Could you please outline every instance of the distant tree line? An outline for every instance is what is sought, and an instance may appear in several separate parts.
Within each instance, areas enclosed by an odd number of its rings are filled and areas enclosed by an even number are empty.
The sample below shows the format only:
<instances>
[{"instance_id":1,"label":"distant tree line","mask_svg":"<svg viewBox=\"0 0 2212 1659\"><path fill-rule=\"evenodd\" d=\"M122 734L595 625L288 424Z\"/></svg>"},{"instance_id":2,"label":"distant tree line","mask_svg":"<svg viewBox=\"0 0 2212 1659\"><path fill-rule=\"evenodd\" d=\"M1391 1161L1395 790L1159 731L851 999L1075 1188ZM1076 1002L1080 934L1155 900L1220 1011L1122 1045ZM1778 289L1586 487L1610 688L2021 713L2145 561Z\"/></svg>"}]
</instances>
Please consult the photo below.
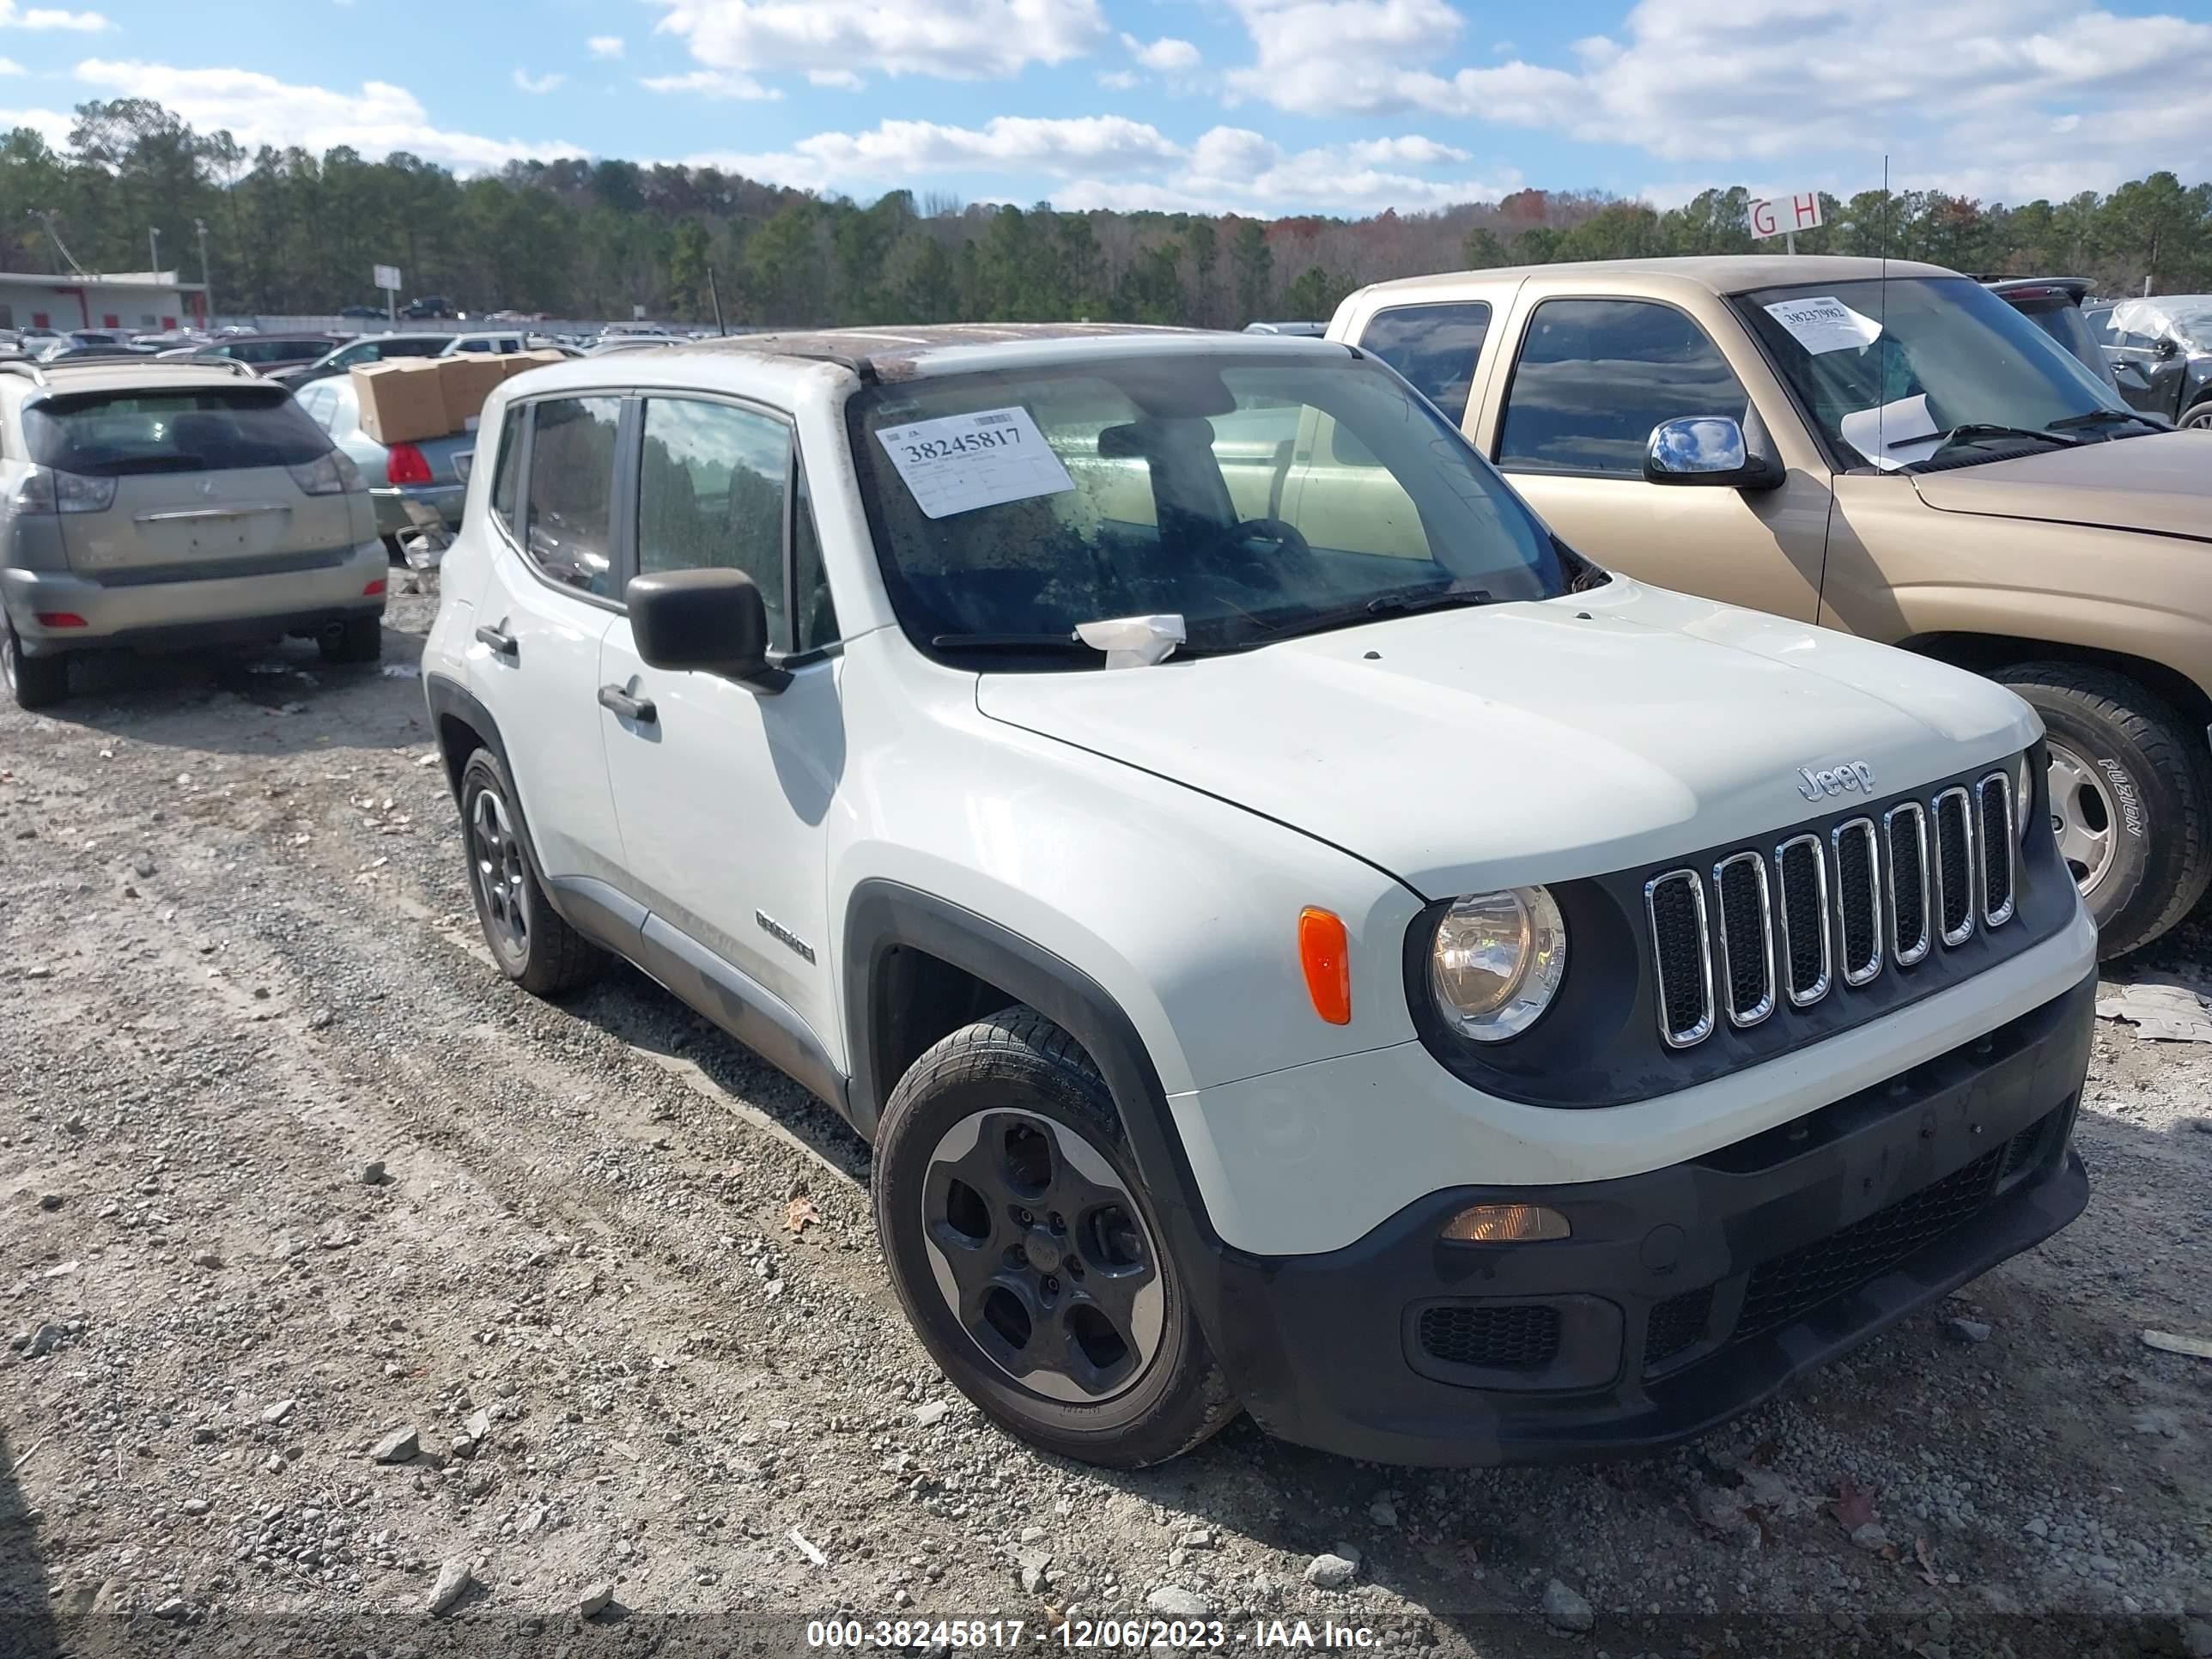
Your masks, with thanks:
<instances>
[{"instance_id":1,"label":"distant tree line","mask_svg":"<svg viewBox=\"0 0 2212 1659\"><path fill-rule=\"evenodd\" d=\"M410 294L444 294L476 313L505 307L565 317L626 317L634 305L669 321L709 321L711 270L731 323L783 325L1076 318L1226 326L1264 318L1324 319L1352 288L1389 277L1468 266L1752 250L1746 190L1711 190L1668 210L1597 192L1523 190L1495 202L1352 220L987 206L896 191L866 206L703 168L580 159L521 162L466 179L404 152L373 161L352 150L244 149L227 131L204 136L150 100L82 104L64 150L24 127L0 140L0 269L65 270L61 247L85 270L143 269L150 226L161 233L162 264L200 276L193 222L203 221L218 304L226 313L318 313L368 300L374 264L401 266ZM1799 249L1925 259L1968 271L2088 276L2107 294L2212 289L2212 187L2159 171L2111 192L2009 205L1917 190L1823 198L1827 225L1799 237Z\"/></svg>"}]
</instances>

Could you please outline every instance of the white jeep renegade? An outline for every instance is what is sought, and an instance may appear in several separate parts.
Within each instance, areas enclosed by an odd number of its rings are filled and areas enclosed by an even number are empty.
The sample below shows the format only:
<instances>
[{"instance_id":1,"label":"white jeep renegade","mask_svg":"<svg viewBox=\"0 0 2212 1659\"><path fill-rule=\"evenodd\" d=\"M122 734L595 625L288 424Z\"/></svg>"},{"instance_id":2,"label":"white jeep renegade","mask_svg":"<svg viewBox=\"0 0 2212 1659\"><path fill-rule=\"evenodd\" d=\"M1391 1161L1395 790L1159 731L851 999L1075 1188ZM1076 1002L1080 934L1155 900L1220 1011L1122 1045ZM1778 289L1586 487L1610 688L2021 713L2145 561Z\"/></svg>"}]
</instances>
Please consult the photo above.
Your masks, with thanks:
<instances>
[{"instance_id":1,"label":"white jeep renegade","mask_svg":"<svg viewBox=\"0 0 2212 1659\"><path fill-rule=\"evenodd\" d=\"M559 994L619 954L817 1092L874 1142L874 1209L895 1288L933 1358L994 1419L1059 1454L1136 1466L1195 1445L1241 1406L1275 1434L1352 1455L1408 1462L1529 1461L1648 1448L1698 1431L2069 1222L2087 1194L2069 1139L2089 1050L2095 939L2051 838L2036 719L2010 691L1921 658L1608 575L1561 544L1425 400L1360 349L1311 340L1066 326L762 336L544 368L493 394L424 671L488 943L523 987Z\"/></svg>"}]
</instances>

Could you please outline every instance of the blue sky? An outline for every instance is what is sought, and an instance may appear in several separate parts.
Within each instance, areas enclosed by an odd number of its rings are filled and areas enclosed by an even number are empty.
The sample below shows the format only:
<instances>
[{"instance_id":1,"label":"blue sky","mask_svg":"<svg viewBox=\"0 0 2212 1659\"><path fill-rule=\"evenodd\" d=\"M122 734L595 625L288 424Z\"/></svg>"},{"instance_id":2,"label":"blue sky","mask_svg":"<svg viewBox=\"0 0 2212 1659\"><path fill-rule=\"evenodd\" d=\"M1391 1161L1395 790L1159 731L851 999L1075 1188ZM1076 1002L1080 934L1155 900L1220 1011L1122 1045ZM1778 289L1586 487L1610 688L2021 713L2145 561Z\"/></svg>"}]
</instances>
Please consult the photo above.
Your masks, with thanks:
<instances>
[{"instance_id":1,"label":"blue sky","mask_svg":"<svg viewBox=\"0 0 2212 1659\"><path fill-rule=\"evenodd\" d=\"M976 199L1277 213L1416 210L1521 187L1596 188L1671 204L1711 183L1851 191L1878 185L1886 149L1896 183L2014 200L2102 188L2164 167L2191 181L2212 176L2212 0L2105 9L2069 0L1570 0L1539 8L1437 0L160 0L43 6L0 0L0 125L33 124L60 141L70 107L87 98L146 95L246 143L410 149L465 172L520 156L586 154L719 164L770 180L868 198L896 185Z\"/></svg>"}]
</instances>

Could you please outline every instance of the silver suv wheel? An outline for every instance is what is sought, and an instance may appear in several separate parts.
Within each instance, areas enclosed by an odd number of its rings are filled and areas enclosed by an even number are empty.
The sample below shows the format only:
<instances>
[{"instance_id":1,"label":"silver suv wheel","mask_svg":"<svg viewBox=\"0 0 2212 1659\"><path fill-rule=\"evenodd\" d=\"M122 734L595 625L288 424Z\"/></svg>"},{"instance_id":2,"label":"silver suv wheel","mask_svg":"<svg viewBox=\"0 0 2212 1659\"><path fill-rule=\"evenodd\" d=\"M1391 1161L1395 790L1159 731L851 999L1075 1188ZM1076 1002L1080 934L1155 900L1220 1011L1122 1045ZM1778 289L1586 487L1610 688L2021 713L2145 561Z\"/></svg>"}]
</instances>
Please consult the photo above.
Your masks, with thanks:
<instances>
[{"instance_id":1,"label":"silver suv wheel","mask_svg":"<svg viewBox=\"0 0 2212 1659\"><path fill-rule=\"evenodd\" d=\"M2114 856L2114 811L2110 794L2096 770L2071 749L2055 742L2049 744L2048 781L2052 828L2061 853L2085 897L2093 893L2111 871Z\"/></svg>"}]
</instances>

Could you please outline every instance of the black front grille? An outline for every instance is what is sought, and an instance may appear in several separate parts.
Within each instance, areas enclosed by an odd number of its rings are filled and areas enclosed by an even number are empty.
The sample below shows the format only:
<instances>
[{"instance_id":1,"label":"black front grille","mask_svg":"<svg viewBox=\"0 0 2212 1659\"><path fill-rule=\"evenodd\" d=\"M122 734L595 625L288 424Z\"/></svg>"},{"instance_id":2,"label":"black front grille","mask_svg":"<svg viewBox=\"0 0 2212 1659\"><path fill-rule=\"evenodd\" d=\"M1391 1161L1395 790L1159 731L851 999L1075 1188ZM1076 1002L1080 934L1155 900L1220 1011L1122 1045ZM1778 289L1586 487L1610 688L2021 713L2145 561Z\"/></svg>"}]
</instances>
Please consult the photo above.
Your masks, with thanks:
<instances>
[{"instance_id":1,"label":"black front grille","mask_svg":"<svg viewBox=\"0 0 2212 1659\"><path fill-rule=\"evenodd\" d=\"M1879 1276L1978 1212L1992 1194L2006 1152L2000 1147L1927 1188L1826 1237L1763 1263L1751 1273L1735 1333L1741 1340L1794 1322L1826 1302Z\"/></svg>"},{"instance_id":2,"label":"black front grille","mask_svg":"<svg viewBox=\"0 0 2212 1659\"><path fill-rule=\"evenodd\" d=\"M1826 872L1817 837L1803 836L1786 844L1778 854L1782 921L1790 993L1794 1002L1809 1003L1825 994L1827 971Z\"/></svg>"},{"instance_id":3,"label":"black front grille","mask_svg":"<svg viewBox=\"0 0 2212 1659\"><path fill-rule=\"evenodd\" d=\"M1711 1318L1715 1287L1710 1285L1667 1298L1656 1306L1649 1316L1644 1353L1645 1370L1654 1370L1696 1345L1705 1337Z\"/></svg>"},{"instance_id":4,"label":"black front grille","mask_svg":"<svg viewBox=\"0 0 2212 1659\"><path fill-rule=\"evenodd\" d=\"M1972 934L1973 921L1972 823L1966 793L1962 788L1944 793L1935 803L1935 821L1941 930L1946 943L1957 943Z\"/></svg>"},{"instance_id":5,"label":"black front grille","mask_svg":"<svg viewBox=\"0 0 2212 1659\"><path fill-rule=\"evenodd\" d=\"M1888 871L1893 919L1891 947L1899 966L1911 966L1924 957L1932 945L1932 927L1926 875L1925 814L1917 803L1905 803L1887 813Z\"/></svg>"},{"instance_id":6,"label":"black front grille","mask_svg":"<svg viewBox=\"0 0 2212 1659\"><path fill-rule=\"evenodd\" d=\"M1658 975L1658 988L1668 1041L1680 1045L1700 1040L1711 1029L1711 1011L1705 979L1705 928L1701 886L1694 872L1681 871L1656 878L1648 894Z\"/></svg>"},{"instance_id":7,"label":"black front grille","mask_svg":"<svg viewBox=\"0 0 2212 1659\"><path fill-rule=\"evenodd\" d=\"M1773 975L1769 934L1770 901L1764 860L1756 851L1736 854L1717 867L1716 884L1720 909L1718 933L1723 950L1729 1012L1739 1026L1753 1024L1771 1012L1773 1004Z\"/></svg>"},{"instance_id":8,"label":"black front grille","mask_svg":"<svg viewBox=\"0 0 2212 1659\"><path fill-rule=\"evenodd\" d=\"M1428 1307L1419 1317L1419 1336L1422 1348L1431 1358L1448 1364L1489 1370L1533 1371L1544 1370L1556 1359L1560 1348L1562 1322L1559 1308L1548 1304L1467 1304Z\"/></svg>"},{"instance_id":9,"label":"black front grille","mask_svg":"<svg viewBox=\"0 0 2212 1659\"><path fill-rule=\"evenodd\" d=\"M2014 828L2005 777L1995 774L1978 785L1983 917L1991 926L1996 925L2011 915Z\"/></svg>"},{"instance_id":10,"label":"black front grille","mask_svg":"<svg viewBox=\"0 0 2212 1659\"><path fill-rule=\"evenodd\" d=\"M1838 887L1836 900L1842 941L1844 977L1850 985L1863 984L1881 970L1884 946L1881 936L1881 895L1875 830L1870 819L1858 819L1838 829L1835 835Z\"/></svg>"}]
</instances>

